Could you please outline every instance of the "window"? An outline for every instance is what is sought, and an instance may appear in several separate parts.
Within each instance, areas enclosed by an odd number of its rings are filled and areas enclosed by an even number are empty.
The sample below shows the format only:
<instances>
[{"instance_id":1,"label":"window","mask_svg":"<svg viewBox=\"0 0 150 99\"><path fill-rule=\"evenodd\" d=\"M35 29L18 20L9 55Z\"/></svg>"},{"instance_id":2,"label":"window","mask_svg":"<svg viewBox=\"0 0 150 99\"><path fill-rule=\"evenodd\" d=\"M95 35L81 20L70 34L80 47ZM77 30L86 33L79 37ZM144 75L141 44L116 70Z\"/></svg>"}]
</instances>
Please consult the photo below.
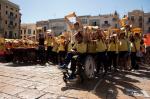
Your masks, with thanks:
<instances>
[{"instance_id":1,"label":"window","mask_svg":"<svg viewBox=\"0 0 150 99\"><path fill-rule=\"evenodd\" d=\"M45 26L44 28L44 32L46 32L47 28Z\"/></svg>"},{"instance_id":2,"label":"window","mask_svg":"<svg viewBox=\"0 0 150 99\"><path fill-rule=\"evenodd\" d=\"M10 14L10 16L13 16L14 15L11 11Z\"/></svg>"},{"instance_id":3,"label":"window","mask_svg":"<svg viewBox=\"0 0 150 99\"><path fill-rule=\"evenodd\" d=\"M8 6L5 7L8 8Z\"/></svg>"},{"instance_id":4,"label":"window","mask_svg":"<svg viewBox=\"0 0 150 99\"><path fill-rule=\"evenodd\" d=\"M15 26L17 26L17 23L15 23Z\"/></svg>"},{"instance_id":5,"label":"window","mask_svg":"<svg viewBox=\"0 0 150 99\"><path fill-rule=\"evenodd\" d=\"M10 25L13 25L13 21L10 21Z\"/></svg>"},{"instance_id":6,"label":"window","mask_svg":"<svg viewBox=\"0 0 150 99\"><path fill-rule=\"evenodd\" d=\"M142 16L139 16L139 21L142 21Z\"/></svg>"},{"instance_id":7,"label":"window","mask_svg":"<svg viewBox=\"0 0 150 99\"><path fill-rule=\"evenodd\" d=\"M134 16L131 16L131 21L134 21Z\"/></svg>"},{"instance_id":8,"label":"window","mask_svg":"<svg viewBox=\"0 0 150 99\"><path fill-rule=\"evenodd\" d=\"M31 34L31 29L28 29L28 34Z\"/></svg>"},{"instance_id":9,"label":"window","mask_svg":"<svg viewBox=\"0 0 150 99\"><path fill-rule=\"evenodd\" d=\"M150 32L150 26L148 29L148 32Z\"/></svg>"},{"instance_id":10,"label":"window","mask_svg":"<svg viewBox=\"0 0 150 99\"><path fill-rule=\"evenodd\" d=\"M6 11L6 16L8 13L8 11Z\"/></svg>"},{"instance_id":11,"label":"window","mask_svg":"<svg viewBox=\"0 0 150 99\"><path fill-rule=\"evenodd\" d=\"M7 32L5 32L5 37L7 37Z\"/></svg>"},{"instance_id":12,"label":"window","mask_svg":"<svg viewBox=\"0 0 150 99\"><path fill-rule=\"evenodd\" d=\"M118 28L118 26L119 25L115 24L115 28Z\"/></svg>"},{"instance_id":13,"label":"window","mask_svg":"<svg viewBox=\"0 0 150 99\"><path fill-rule=\"evenodd\" d=\"M148 19L148 23L150 23L150 16Z\"/></svg>"},{"instance_id":14,"label":"window","mask_svg":"<svg viewBox=\"0 0 150 99\"><path fill-rule=\"evenodd\" d=\"M20 30L20 34L22 35L22 30Z\"/></svg>"},{"instance_id":15,"label":"window","mask_svg":"<svg viewBox=\"0 0 150 99\"><path fill-rule=\"evenodd\" d=\"M24 34L26 34L26 30L24 28Z\"/></svg>"},{"instance_id":16,"label":"window","mask_svg":"<svg viewBox=\"0 0 150 99\"><path fill-rule=\"evenodd\" d=\"M35 29L33 32L33 35L35 35Z\"/></svg>"},{"instance_id":17,"label":"window","mask_svg":"<svg viewBox=\"0 0 150 99\"><path fill-rule=\"evenodd\" d=\"M14 36L17 37L16 33L14 33Z\"/></svg>"},{"instance_id":18,"label":"window","mask_svg":"<svg viewBox=\"0 0 150 99\"><path fill-rule=\"evenodd\" d=\"M10 9L13 10L13 8Z\"/></svg>"},{"instance_id":19,"label":"window","mask_svg":"<svg viewBox=\"0 0 150 99\"><path fill-rule=\"evenodd\" d=\"M1 3L0 5L0 11L1 9Z\"/></svg>"},{"instance_id":20,"label":"window","mask_svg":"<svg viewBox=\"0 0 150 99\"><path fill-rule=\"evenodd\" d=\"M97 22L95 20L92 24L92 26L97 26Z\"/></svg>"},{"instance_id":21,"label":"window","mask_svg":"<svg viewBox=\"0 0 150 99\"><path fill-rule=\"evenodd\" d=\"M17 18L17 14L16 13L15 18Z\"/></svg>"},{"instance_id":22,"label":"window","mask_svg":"<svg viewBox=\"0 0 150 99\"><path fill-rule=\"evenodd\" d=\"M142 24L143 26L142 21L140 24L139 22L139 27L142 28Z\"/></svg>"},{"instance_id":23,"label":"window","mask_svg":"<svg viewBox=\"0 0 150 99\"><path fill-rule=\"evenodd\" d=\"M104 24L108 24L108 21L104 21Z\"/></svg>"},{"instance_id":24,"label":"window","mask_svg":"<svg viewBox=\"0 0 150 99\"><path fill-rule=\"evenodd\" d=\"M5 24L7 24L7 20L6 19Z\"/></svg>"}]
</instances>

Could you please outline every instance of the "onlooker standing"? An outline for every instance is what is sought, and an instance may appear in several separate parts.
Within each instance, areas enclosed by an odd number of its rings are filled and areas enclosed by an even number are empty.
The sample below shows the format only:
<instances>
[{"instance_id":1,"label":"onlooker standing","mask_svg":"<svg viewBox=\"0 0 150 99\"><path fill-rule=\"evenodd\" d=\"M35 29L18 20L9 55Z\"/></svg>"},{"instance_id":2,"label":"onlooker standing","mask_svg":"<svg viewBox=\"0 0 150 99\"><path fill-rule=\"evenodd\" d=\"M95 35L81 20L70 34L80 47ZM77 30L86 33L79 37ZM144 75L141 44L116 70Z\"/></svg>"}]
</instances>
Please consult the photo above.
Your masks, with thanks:
<instances>
[{"instance_id":1,"label":"onlooker standing","mask_svg":"<svg viewBox=\"0 0 150 99\"><path fill-rule=\"evenodd\" d=\"M45 48L44 43L45 39L44 34L39 34L39 42L38 53L39 59L41 64L44 65L45 63Z\"/></svg>"}]
</instances>

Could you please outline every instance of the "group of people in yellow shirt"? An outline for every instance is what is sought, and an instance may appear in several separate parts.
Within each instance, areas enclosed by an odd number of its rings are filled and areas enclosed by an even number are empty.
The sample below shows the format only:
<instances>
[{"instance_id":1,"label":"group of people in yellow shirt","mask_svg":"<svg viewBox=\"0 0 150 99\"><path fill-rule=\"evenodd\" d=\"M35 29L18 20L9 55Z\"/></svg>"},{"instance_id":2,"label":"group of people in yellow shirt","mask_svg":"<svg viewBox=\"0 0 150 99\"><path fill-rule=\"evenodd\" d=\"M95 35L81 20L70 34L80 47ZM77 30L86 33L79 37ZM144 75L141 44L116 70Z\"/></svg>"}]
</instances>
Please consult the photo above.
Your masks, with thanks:
<instances>
[{"instance_id":1,"label":"group of people in yellow shirt","mask_svg":"<svg viewBox=\"0 0 150 99\"><path fill-rule=\"evenodd\" d=\"M110 37L108 42L107 43L105 38L99 30L97 32L97 37L92 39L91 41L84 42L83 36L81 31L75 34L75 42L73 43L70 41L66 41L65 37L62 36L57 42L57 44L53 44L53 49L56 45L58 48L57 52L59 56L59 61L62 69L66 68L70 61L74 59L72 58L74 55L78 55L78 60L82 63L83 63L85 58L86 58L86 55L91 55L95 58L97 65L97 73L99 73L100 67L103 66L104 66L105 74L113 65L114 70L117 71L120 65L121 70L122 69L126 69L124 70L131 69L138 69L139 67L137 63L137 52L141 51L140 50L140 41L141 43L140 35L137 33L133 34L135 35L130 35L130 37L125 36L125 32L118 34L120 35L114 34ZM128 61L129 57L131 60L131 68L128 68ZM73 72L76 69L73 65L71 69ZM65 57L66 55L66 59ZM73 74L74 76L74 73Z\"/></svg>"}]
</instances>

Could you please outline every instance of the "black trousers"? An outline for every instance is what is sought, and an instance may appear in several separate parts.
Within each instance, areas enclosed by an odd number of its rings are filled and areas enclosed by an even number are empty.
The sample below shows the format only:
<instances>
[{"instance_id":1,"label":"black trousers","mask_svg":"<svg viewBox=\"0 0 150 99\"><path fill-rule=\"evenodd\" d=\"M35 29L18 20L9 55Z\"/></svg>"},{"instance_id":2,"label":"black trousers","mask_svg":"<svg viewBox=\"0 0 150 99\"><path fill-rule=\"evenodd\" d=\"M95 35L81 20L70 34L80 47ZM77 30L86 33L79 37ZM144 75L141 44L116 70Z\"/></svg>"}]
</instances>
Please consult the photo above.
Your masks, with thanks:
<instances>
[{"instance_id":1,"label":"black trousers","mask_svg":"<svg viewBox=\"0 0 150 99\"><path fill-rule=\"evenodd\" d=\"M97 67L97 73L99 73L100 67L102 67L103 66L106 73L108 69L107 62L106 64L107 60L107 57L106 52L98 52L97 55L96 59Z\"/></svg>"},{"instance_id":2,"label":"black trousers","mask_svg":"<svg viewBox=\"0 0 150 99\"><path fill-rule=\"evenodd\" d=\"M139 65L137 63L137 59L136 52L131 52L131 56L130 54L131 58L131 63L132 69L139 69Z\"/></svg>"},{"instance_id":3,"label":"black trousers","mask_svg":"<svg viewBox=\"0 0 150 99\"><path fill-rule=\"evenodd\" d=\"M117 55L115 51L109 51L108 54L108 60L109 66L110 68L113 64L114 69L117 69Z\"/></svg>"},{"instance_id":4,"label":"black trousers","mask_svg":"<svg viewBox=\"0 0 150 99\"><path fill-rule=\"evenodd\" d=\"M41 45L39 45L38 52L38 56L41 63L45 63L45 55L46 57L45 52L45 46Z\"/></svg>"},{"instance_id":5,"label":"black trousers","mask_svg":"<svg viewBox=\"0 0 150 99\"><path fill-rule=\"evenodd\" d=\"M49 59L52 60L52 48L54 47L48 46L47 49L47 56L46 54L47 58L46 56L48 62Z\"/></svg>"},{"instance_id":6,"label":"black trousers","mask_svg":"<svg viewBox=\"0 0 150 99\"><path fill-rule=\"evenodd\" d=\"M52 57L51 62L55 64L58 64L58 53L53 51L52 52Z\"/></svg>"},{"instance_id":7,"label":"black trousers","mask_svg":"<svg viewBox=\"0 0 150 99\"><path fill-rule=\"evenodd\" d=\"M86 55L84 54L79 54L75 55L76 57L75 59L73 55L71 62L71 68L70 69L72 72L73 77L75 74L76 68L77 70L78 75L79 74L82 73L83 68L82 70L83 66L83 63L84 65ZM78 70L77 68L78 65Z\"/></svg>"},{"instance_id":8,"label":"black trousers","mask_svg":"<svg viewBox=\"0 0 150 99\"><path fill-rule=\"evenodd\" d=\"M60 65L62 65L65 59L66 53L65 51L59 51L59 53L58 60Z\"/></svg>"}]
</instances>

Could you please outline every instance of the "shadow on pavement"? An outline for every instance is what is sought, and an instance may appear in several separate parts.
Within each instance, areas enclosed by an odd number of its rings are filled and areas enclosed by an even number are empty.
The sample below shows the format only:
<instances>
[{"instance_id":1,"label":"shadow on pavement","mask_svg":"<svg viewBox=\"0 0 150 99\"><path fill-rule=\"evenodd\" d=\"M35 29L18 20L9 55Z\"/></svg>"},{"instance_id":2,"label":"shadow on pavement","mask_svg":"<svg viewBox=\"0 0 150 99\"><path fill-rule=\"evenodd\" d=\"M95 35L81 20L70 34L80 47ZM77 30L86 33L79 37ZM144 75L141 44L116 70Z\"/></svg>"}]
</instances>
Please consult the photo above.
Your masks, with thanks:
<instances>
[{"instance_id":1,"label":"shadow on pavement","mask_svg":"<svg viewBox=\"0 0 150 99\"><path fill-rule=\"evenodd\" d=\"M136 84L141 82L141 77L150 78L150 72L148 68L147 67L143 67L141 66L140 70L134 72L128 71L120 71L116 73L112 73L108 75L107 75L103 78L101 77L97 79L88 80L82 84L75 83L71 83L67 85L65 86L67 87L62 87L62 89L60 90L64 91L72 89L77 90L81 90L91 92L96 84L97 84L100 79L102 79L100 83L93 94L94 94L100 98L105 99L121 99L120 97L121 95L126 96L131 98L135 98L141 95L142 97L144 93L140 92L144 89L139 88ZM133 93L135 92L136 94ZM125 99L127 98L122 98Z\"/></svg>"}]
</instances>

